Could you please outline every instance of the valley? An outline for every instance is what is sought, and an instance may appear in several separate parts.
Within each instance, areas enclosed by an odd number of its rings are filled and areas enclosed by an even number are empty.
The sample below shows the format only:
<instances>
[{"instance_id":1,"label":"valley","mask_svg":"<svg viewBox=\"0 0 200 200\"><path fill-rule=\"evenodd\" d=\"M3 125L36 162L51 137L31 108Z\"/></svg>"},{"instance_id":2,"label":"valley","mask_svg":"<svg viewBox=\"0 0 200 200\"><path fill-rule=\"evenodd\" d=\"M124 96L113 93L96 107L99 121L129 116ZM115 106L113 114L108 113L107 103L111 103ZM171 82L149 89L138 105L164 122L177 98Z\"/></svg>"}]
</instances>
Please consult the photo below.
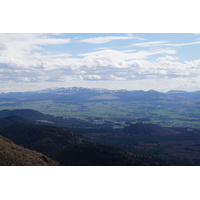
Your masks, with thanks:
<instances>
[{"instance_id":1,"label":"valley","mask_svg":"<svg viewBox=\"0 0 200 200\"><path fill-rule=\"evenodd\" d=\"M199 101L200 97L200 92L169 91L168 93L163 93L155 91L114 91L99 89L73 88L59 88L40 91L20 93L0 93L0 135L9 139L18 145L36 151L45 155L59 163L59 165L70 166L160 166L200 166L200 125L199 121L200 113Z\"/></svg>"},{"instance_id":2,"label":"valley","mask_svg":"<svg viewBox=\"0 0 200 200\"><path fill-rule=\"evenodd\" d=\"M57 89L51 89L33 92L15 93L0 94L0 110L7 109L32 109L48 114L65 118L73 118L82 120L89 123L111 126L114 128L122 128L128 123L134 123L138 122L158 124L162 126L173 127L183 127L200 128L199 118L200 120L200 92L170 91L166 93L157 92L152 90L148 91L128 91L120 90L118 91L98 89L74 88L59 88Z\"/></svg>"}]
</instances>

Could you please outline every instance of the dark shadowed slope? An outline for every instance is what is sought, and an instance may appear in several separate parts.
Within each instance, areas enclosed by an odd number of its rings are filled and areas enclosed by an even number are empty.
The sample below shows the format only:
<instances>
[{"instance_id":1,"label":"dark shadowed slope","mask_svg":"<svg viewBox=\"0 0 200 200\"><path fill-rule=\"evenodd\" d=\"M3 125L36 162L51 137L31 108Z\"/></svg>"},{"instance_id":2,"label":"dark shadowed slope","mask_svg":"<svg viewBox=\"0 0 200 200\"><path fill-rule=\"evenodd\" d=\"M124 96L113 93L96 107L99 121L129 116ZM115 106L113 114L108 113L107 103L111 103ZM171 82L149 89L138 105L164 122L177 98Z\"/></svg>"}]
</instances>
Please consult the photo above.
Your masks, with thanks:
<instances>
[{"instance_id":1,"label":"dark shadowed slope","mask_svg":"<svg viewBox=\"0 0 200 200\"><path fill-rule=\"evenodd\" d=\"M0 129L0 134L12 140L16 143L22 146L42 153L57 161L62 165L69 166L107 166L146 165L165 165L164 161L153 156L148 156L139 154L135 154L115 147L100 144L92 140L86 138L76 133L61 128L50 126L28 124L26 125L19 125Z\"/></svg>"},{"instance_id":2,"label":"dark shadowed slope","mask_svg":"<svg viewBox=\"0 0 200 200\"><path fill-rule=\"evenodd\" d=\"M1 135L12 140L13 141L17 144L22 146L42 153L50 157L52 157L59 149L64 147L67 146L77 144L81 142L82 138L81 136L71 131L66 130L62 128L50 126L41 125L27 124L22 124L24 125L19 125L7 127L2 129L0 129L0 135Z\"/></svg>"},{"instance_id":3,"label":"dark shadowed slope","mask_svg":"<svg viewBox=\"0 0 200 200\"><path fill-rule=\"evenodd\" d=\"M84 166L157 166L166 165L165 161L154 156L152 156L141 154L129 152L112 146L100 144L100 143L82 143L80 144L66 147L56 153L56 157L58 161L59 161L61 165Z\"/></svg>"},{"instance_id":4,"label":"dark shadowed slope","mask_svg":"<svg viewBox=\"0 0 200 200\"><path fill-rule=\"evenodd\" d=\"M57 162L38 152L27 149L15 144L10 140L1 136L0 137L0 166L54 166L59 165Z\"/></svg>"},{"instance_id":5,"label":"dark shadowed slope","mask_svg":"<svg viewBox=\"0 0 200 200\"><path fill-rule=\"evenodd\" d=\"M158 125L154 124L146 123L148 124L137 123L136 124L132 124L122 129L110 130L103 130L103 128L101 132L101 129L92 131L87 133L87 131L84 135L90 138L97 139L107 139L107 140L115 138L134 138L139 136L140 137L149 137L158 136L162 138L162 136L174 136L178 134L179 134L179 132L173 129L162 127Z\"/></svg>"},{"instance_id":6,"label":"dark shadowed slope","mask_svg":"<svg viewBox=\"0 0 200 200\"><path fill-rule=\"evenodd\" d=\"M135 123L137 124L133 124L123 129L122 130L123 134L126 135L138 135L161 136L175 135L179 133L178 132L174 130L162 127L158 125L148 123L146 124Z\"/></svg>"},{"instance_id":7,"label":"dark shadowed slope","mask_svg":"<svg viewBox=\"0 0 200 200\"><path fill-rule=\"evenodd\" d=\"M28 123L27 120L26 121L23 117L17 116L10 116L8 117L0 118L0 128L3 127L7 127L13 125L21 124L25 124Z\"/></svg>"}]
</instances>

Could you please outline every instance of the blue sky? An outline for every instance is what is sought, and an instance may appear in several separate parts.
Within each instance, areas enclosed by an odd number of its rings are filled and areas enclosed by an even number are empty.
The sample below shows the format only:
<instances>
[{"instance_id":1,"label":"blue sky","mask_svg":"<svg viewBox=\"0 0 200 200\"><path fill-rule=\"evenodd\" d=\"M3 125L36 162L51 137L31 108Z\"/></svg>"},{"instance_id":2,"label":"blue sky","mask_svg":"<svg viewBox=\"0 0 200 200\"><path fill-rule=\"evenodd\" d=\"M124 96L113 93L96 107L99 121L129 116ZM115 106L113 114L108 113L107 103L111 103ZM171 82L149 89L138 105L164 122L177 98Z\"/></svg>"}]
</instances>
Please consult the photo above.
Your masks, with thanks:
<instances>
[{"instance_id":1,"label":"blue sky","mask_svg":"<svg viewBox=\"0 0 200 200\"><path fill-rule=\"evenodd\" d=\"M31 34L9 33L11 34L0 33L0 80L1 92L19 91L38 90L53 87L70 87L74 86L96 88L120 89L135 90L148 90L152 89L160 91L177 90L182 90L191 91L200 90L200 86L199 82L200 78L200 34L184 33L101 33L83 33L43 34L39 33L35 34Z\"/></svg>"}]
</instances>

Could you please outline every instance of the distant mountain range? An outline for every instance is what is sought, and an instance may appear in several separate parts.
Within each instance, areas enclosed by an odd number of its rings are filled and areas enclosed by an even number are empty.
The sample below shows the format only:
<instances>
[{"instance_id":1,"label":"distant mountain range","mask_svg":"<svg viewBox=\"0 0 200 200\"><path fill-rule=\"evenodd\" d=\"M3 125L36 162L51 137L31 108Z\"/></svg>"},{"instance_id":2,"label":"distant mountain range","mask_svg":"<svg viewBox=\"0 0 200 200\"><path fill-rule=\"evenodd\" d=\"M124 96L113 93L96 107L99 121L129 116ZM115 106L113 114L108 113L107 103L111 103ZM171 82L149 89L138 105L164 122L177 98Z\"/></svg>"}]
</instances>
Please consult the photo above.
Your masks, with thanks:
<instances>
[{"instance_id":1,"label":"distant mountain range","mask_svg":"<svg viewBox=\"0 0 200 200\"><path fill-rule=\"evenodd\" d=\"M58 120L49 116L45 116L46 120L46 123L53 123L57 126L62 126L65 124L71 124L70 127L74 126L85 126L87 121L89 127L104 123L105 126L112 127L117 127L117 122L122 128L124 123L129 122L135 122L156 123L163 126L200 128L200 126L198 122L200 117L199 111L200 107L200 91L190 92L176 90L172 90L165 93L152 90L147 91L139 90L132 91L122 90L93 89L73 87L71 88L54 88L37 91L23 92L0 93L0 109L33 109L44 113L71 119L71 121L66 122L66 119L61 122L61 119ZM34 121L34 114L33 112L30 116ZM85 120L84 125L80 118ZM39 123L44 119L39 119L38 123ZM95 121L99 117L99 122Z\"/></svg>"},{"instance_id":2,"label":"distant mountain range","mask_svg":"<svg viewBox=\"0 0 200 200\"><path fill-rule=\"evenodd\" d=\"M126 101L133 100L150 100L159 99L174 100L172 99L179 100L200 100L200 91L190 92L183 91L177 90L172 90L165 93L164 92L160 92L153 90L146 91L140 90L131 91L123 90L119 90L97 89L93 89L77 87L66 88L62 87L60 88L55 88L36 91L24 92L16 92L0 93L0 100L5 101L17 99L19 101L32 101L50 99L60 101L81 101L95 100L113 100L113 99Z\"/></svg>"}]
</instances>

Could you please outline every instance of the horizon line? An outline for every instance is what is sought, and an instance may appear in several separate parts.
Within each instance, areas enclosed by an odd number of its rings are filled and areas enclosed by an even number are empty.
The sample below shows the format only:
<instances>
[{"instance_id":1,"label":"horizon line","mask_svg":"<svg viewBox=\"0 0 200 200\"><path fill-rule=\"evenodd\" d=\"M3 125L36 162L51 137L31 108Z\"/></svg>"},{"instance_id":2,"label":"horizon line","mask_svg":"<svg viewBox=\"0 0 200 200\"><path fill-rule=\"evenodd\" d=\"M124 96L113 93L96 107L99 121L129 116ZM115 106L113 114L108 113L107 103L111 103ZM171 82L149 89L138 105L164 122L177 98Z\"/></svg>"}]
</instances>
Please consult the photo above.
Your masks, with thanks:
<instances>
[{"instance_id":1,"label":"horizon line","mask_svg":"<svg viewBox=\"0 0 200 200\"><path fill-rule=\"evenodd\" d=\"M132 90L134 89L110 89L106 88L92 87L94 88L88 87L83 87L73 86L71 87L53 87L41 89L35 90L19 91L2 92L0 92L0 94L17 93L35 92L38 92L48 90L54 90L64 88L62 89L78 88L94 90L100 90L117 91L125 91L129 92L140 91L148 92L153 91L161 93L178 92L185 92L189 93L196 92L200 91L200 90L189 91L185 90L175 89L169 90L165 92L153 89L146 90L144 89Z\"/></svg>"}]
</instances>

